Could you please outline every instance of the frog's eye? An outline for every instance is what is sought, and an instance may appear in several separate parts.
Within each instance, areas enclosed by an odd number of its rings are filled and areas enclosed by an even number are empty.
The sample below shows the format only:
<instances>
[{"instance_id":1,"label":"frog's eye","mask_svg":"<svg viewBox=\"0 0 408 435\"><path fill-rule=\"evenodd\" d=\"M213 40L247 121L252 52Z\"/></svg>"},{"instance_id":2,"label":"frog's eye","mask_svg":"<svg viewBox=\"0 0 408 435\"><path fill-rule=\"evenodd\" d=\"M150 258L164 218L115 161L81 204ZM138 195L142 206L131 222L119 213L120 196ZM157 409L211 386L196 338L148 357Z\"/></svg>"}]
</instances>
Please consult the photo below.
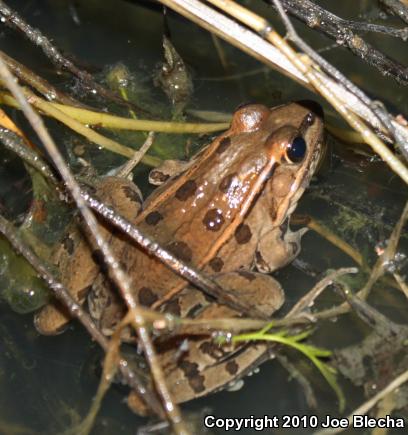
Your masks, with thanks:
<instances>
[{"instance_id":1,"label":"frog's eye","mask_svg":"<svg viewBox=\"0 0 408 435\"><path fill-rule=\"evenodd\" d=\"M286 148L286 158L289 162L290 163L297 163L301 162L304 158L306 154L306 151L307 147L306 142L303 137L299 136L297 136L289 143L288 144Z\"/></svg>"}]
</instances>

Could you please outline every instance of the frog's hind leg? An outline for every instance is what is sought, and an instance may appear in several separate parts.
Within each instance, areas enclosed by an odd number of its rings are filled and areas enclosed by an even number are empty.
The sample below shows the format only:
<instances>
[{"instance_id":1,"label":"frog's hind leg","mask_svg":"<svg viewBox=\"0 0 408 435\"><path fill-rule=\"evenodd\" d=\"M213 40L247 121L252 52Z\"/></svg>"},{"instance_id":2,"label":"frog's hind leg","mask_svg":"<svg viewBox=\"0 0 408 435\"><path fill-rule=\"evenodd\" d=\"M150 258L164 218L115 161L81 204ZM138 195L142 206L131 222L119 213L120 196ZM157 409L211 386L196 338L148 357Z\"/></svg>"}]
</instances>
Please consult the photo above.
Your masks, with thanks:
<instances>
[{"instance_id":1,"label":"frog's hind leg","mask_svg":"<svg viewBox=\"0 0 408 435\"><path fill-rule=\"evenodd\" d=\"M219 390L241 378L269 357L269 348L266 344L260 343L240 344L235 347L230 345L222 346L214 342L202 328L197 330L194 325L186 325L177 330L177 335L169 337L168 340L159 341L159 345L166 350L160 354L160 360L171 392L176 402L184 402ZM277 281L273 277L259 273L244 270L216 275L215 280L224 287L235 292L240 301L250 305L256 304L257 308L268 316L280 308L284 300L283 290ZM186 315L197 320L206 320L210 324L212 319L218 319L238 317L239 313L226 306L211 302L198 290L191 288L186 288L179 294L175 300L169 302L163 307L166 312L176 311L180 315Z\"/></svg>"},{"instance_id":2,"label":"frog's hind leg","mask_svg":"<svg viewBox=\"0 0 408 435\"><path fill-rule=\"evenodd\" d=\"M52 260L60 272L61 280L75 301L82 305L85 301L88 293L98 275L100 262L97 258L98 251L88 241L75 224L64 238L60 246L56 251ZM142 200L140 190L131 181L114 177L105 177L99 181L95 194L106 204L113 207L115 211L131 221L140 213ZM71 317L66 309L57 301L53 301L38 312L34 320L36 329L43 335L53 335L63 332ZM111 244L115 236L107 224L103 222L98 225L99 230L107 242Z\"/></svg>"},{"instance_id":3,"label":"frog's hind leg","mask_svg":"<svg viewBox=\"0 0 408 435\"><path fill-rule=\"evenodd\" d=\"M40 334L45 335L56 335L64 332L66 326L70 320L70 316L67 310L59 303L53 303L45 306L40 312L35 315L34 319L34 323L35 327Z\"/></svg>"},{"instance_id":4,"label":"frog's hind leg","mask_svg":"<svg viewBox=\"0 0 408 435\"><path fill-rule=\"evenodd\" d=\"M62 283L75 301L82 305L93 281L98 272L98 265L93 261L92 252L86 240L80 235L79 230L66 235L61 246L54 256L53 260L55 265L59 270ZM55 335L63 332L71 317L67 309L58 301L54 299L37 313L34 318L34 323L37 330L44 335Z\"/></svg>"},{"instance_id":5,"label":"frog's hind leg","mask_svg":"<svg viewBox=\"0 0 408 435\"><path fill-rule=\"evenodd\" d=\"M213 364L199 371L195 368L195 364L184 361L180 363L180 369L184 376L176 382L172 382L172 376L168 374L170 392L179 404L205 395L211 393L219 391L235 383L252 371L266 360L270 358L270 354L268 346L264 344L249 344L240 346L229 354L226 358ZM210 341L202 341L199 346L203 350L209 352L217 346Z\"/></svg>"}]
</instances>

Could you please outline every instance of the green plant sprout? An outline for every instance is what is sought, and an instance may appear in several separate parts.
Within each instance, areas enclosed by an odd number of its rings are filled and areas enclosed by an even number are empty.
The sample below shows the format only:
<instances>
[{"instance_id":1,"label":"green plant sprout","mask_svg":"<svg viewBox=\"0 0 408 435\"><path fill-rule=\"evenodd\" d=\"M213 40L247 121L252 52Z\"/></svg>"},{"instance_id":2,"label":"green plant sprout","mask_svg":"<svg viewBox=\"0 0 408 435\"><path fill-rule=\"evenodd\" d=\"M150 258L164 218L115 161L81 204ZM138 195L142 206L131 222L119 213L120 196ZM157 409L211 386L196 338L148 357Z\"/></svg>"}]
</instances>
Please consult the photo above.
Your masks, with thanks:
<instances>
[{"instance_id":1,"label":"green plant sprout","mask_svg":"<svg viewBox=\"0 0 408 435\"><path fill-rule=\"evenodd\" d=\"M305 331L296 335L289 335L288 331L284 330L273 333L267 332L273 327L273 322L258 331L253 333L248 333L237 335L232 337L232 342L235 343L246 341L268 341L280 343L293 348L300 352L308 358L313 363L323 376L335 393L339 401L339 409L341 413L344 409L345 405L345 398L343 393L335 378L337 371L321 360L331 356L332 352L328 350L316 347L302 342L312 334L312 330Z\"/></svg>"}]
</instances>

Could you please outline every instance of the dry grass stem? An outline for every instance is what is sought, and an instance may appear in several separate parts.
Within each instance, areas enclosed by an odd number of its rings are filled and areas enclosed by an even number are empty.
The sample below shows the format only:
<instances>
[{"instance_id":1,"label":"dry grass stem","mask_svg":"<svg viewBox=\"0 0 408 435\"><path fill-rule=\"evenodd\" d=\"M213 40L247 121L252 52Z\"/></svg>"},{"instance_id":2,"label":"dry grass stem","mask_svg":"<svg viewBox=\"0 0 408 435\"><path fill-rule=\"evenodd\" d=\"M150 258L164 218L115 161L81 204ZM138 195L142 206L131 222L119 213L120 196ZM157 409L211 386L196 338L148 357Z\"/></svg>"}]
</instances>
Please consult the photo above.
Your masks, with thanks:
<instances>
[{"instance_id":1,"label":"dry grass stem","mask_svg":"<svg viewBox=\"0 0 408 435\"><path fill-rule=\"evenodd\" d=\"M116 130L143 131L152 131L164 133L184 134L187 133L209 133L227 129L230 124L226 122L206 123L185 123L165 121L157 121L141 119L126 118L101 112L85 109L63 104L47 102L48 106L61 112L75 120L87 125L91 125ZM4 92L0 92L0 99L1 103L6 104L12 107L20 108L16 100L10 95ZM47 115L52 116L51 114L46 113Z\"/></svg>"},{"instance_id":2,"label":"dry grass stem","mask_svg":"<svg viewBox=\"0 0 408 435\"><path fill-rule=\"evenodd\" d=\"M290 76L304 85L308 84L328 100L350 125L360 133L364 139L399 176L408 184L408 169L385 145L367 125L366 122L370 124L375 128L383 128L382 124L372 110L345 88L320 71L313 61L304 55L300 56L291 48L283 38L273 31L269 23L263 18L229 0L211 0L219 9L224 10L235 18L262 35L273 44L273 47L254 33L197 0L162 0L160 1L208 30L215 33L260 60L280 70L284 69ZM404 141L408 143L408 130L393 119L392 124ZM283 16L286 16L279 2L274 3ZM287 62L282 62L282 53L292 66L288 69ZM278 48L279 56L272 48ZM292 74L295 68L297 74Z\"/></svg>"},{"instance_id":3,"label":"dry grass stem","mask_svg":"<svg viewBox=\"0 0 408 435\"><path fill-rule=\"evenodd\" d=\"M129 176L129 175L144 157L147 152L152 145L154 141L155 134L154 132L150 132L147 137L145 141L142 145L139 150L135 151L133 156L123 165L115 176L125 178Z\"/></svg>"},{"instance_id":4,"label":"dry grass stem","mask_svg":"<svg viewBox=\"0 0 408 435\"><path fill-rule=\"evenodd\" d=\"M296 317L302 315L302 312L309 309L313 304L317 297L321 294L323 290L329 286L341 276L347 274L354 274L358 272L357 268L352 267L350 268L341 268L331 273L320 281L304 296L299 300L286 316L287 319L295 318Z\"/></svg>"},{"instance_id":5,"label":"dry grass stem","mask_svg":"<svg viewBox=\"0 0 408 435\"><path fill-rule=\"evenodd\" d=\"M398 283L399 287L403 292L408 299L408 286L404 280L401 276L401 275L397 273L393 273L393 276L397 283Z\"/></svg>"}]
</instances>

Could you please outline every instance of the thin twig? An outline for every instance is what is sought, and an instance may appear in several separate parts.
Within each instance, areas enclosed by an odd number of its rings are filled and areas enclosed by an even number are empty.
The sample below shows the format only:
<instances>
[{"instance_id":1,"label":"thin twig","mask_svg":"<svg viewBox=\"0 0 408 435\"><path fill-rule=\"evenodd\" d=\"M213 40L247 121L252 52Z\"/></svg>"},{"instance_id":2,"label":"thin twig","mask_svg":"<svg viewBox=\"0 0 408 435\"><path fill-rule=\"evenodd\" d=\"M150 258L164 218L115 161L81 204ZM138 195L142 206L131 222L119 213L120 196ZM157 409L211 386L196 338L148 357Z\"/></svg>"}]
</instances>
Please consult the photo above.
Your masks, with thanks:
<instances>
[{"instance_id":1,"label":"thin twig","mask_svg":"<svg viewBox=\"0 0 408 435\"><path fill-rule=\"evenodd\" d=\"M338 43L347 48L362 60L373 66L384 75L393 77L399 83L403 85L408 85L408 68L378 50L368 43L362 38L354 33L348 25L347 21L343 20L334 14L326 10L309 0L280 0L286 11L312 28L320 31L330 38L342 42ZM274 4L274 0L267 0L268 3Z\"/></svg>"},{"instance_id":2,"label":"thin twig","mask_svg":"<svg viewBox=\"0 0 408 435\"><path fill-rule=\"evenodd\" d=\"M25 162L34 168L38 171L47 179L51 181L54 185L58 185L58 182L54 175L49 166L34 150L30 148L24 143L22 138L15 133L11 131L4 128L0 127L0 139L6 148L12 151L18 155Z\"/></svg>"},{"instance_id":3,"label":"thin twig","mask_svg":"<svg viewBox=\"0 0 408 435\"><path fill-rule=\"evenodd\" d=\"M126 178L133 170L143 158L149 149L152 145L155 137L155 133L151 131L148 135L145 141L139 150L135 151L133 157L124 164L116 174L117 178L118 177Z\"/></svg>"},{"instance_id":4,"label":"thin twig","mask_svg":"<svg viewBox=\"0 0 408 435\"><path fill-rule=\"evenodd\" d=\"M83 104L71 97L63 93L48 82L43 78L39 76L25 66L9 56L0 50L0 54L7 65L14 75L20 79L21 81L26 83L43 95L48 100L72 106L86 108Z\"/></svg>"},{"instance_id":5,"label":"thin twig","mask_svg":"<svg viewBox=\"0 0 408 435\"><path fill-rule=\"evenodd\" d=\"M118 104L135 109L141 113L147 114L147 111L138 107L133 103L124 100L117 95L113 93L96 82L92 75L86 71L80 69L71 61L62 55L62 54L40 30L34 28L24 21L21 16L2 1L0 1L0 14L2 18L1 22L9 26L14 27L21 31L32 43L40 47L48 58L60 68L69 72L79 78L81 82L88 90L92 94L98 93L101 96Z\"/></svg>"},{"instance_id":6,"label":"thin twig","mask_svg":"<svg viewBox=\"0 0 408 435\"><path fill-rule=\"evenodd\" d=\"M72 297L66 288L59 282L54 277L32 250L27 247L19 238L15 229L9 222L0 215L0 233L4 235L16 251L20 254L28 261L38 274L47 284L57 299L60 300L69 311L72 317L76 318L81 323L91 336L101 347L106 352L109 347L109 342L96 326L90 317ZM162 409L154 393L146 388L142 380L139 375L131 370L131 366L123 357L119 364L121 372L129 386L136 390L150 408L160 415L164 416Z\"/></svg>"},{"instance_id":7,"label":"thin twig","mask_svg":"<svg viewBox=\"0 0 408 435\"><path fill-rule=\"evenodd\" d=\"M408 169L388 148L368 126L359 118L347 109L336 97L333 93L329 83L323 75L316 72L311 66L309 62L297 55L294 51L277 33L270 29L267 33L266 37L284 52L288 57L308 78L310 82L314 84L319 93L324 96L352 127L360 133L364 139L373 149L391 168L395 172L408 184ZM279 0L273 0L275 5L282 17L287 17L286 13L283 8Z\"/></svg>"},{"instance_id":8,"label":"thin twig","mask_svg":"<svg viewBox=\"0 0 408 435\"><path fill-rule=\"evenodd\" d=\"M134 325L147 360L149 364L158 393L164 405L165 412L171 422L177 434L188 434L189 432L185 427L178 408L173 401L167 387L163 373L142 315L138 310L138 305L131 291L131 282L112 253L109 245L100 233L96 219L82 198L80 189L73 176L66 165L59 151L44 125L42 120L26 100L24 95L0 56L0 76L6 82L9 89L19 103L25 115L36 132L49 153L75 201L82 216L95 242L102 253L111 273L112 278L120 290L128 308L134 311Z\"/></svg>"},{"instance_id":9,"label":"thin twig","mask_svg":"<svg viewBox=\"0 0 408 435\"><path fill-rule=\"evenodd\" d=\"M364 415L368 413L377 403L385 397L392 392L396 390L402 385L408 381L408 370L398 376L391 382L382 390L370 399L357 408L347 417L351 425L353 421L353 416L358 415ZM326 429L315 432L314 435L329 435L336 434L342 432L348 428L336 428L334 429Z\"/></svg>"},{"instance_id":10,"label":"thin twig","mask_svg":"<svg viewBox=\"0 0 408 435\"><path fill-rule=\"evenodd\" d=\"M397 283L398 283L399 287L405 295L407 299L408 297L408 286L401 275L397 273L393 273L393 276Z\"/></svg>"},{"instance_id":11,"label":"thin twig","mask_svg":"<svg viewBox=\"0 0 408 435\"><path fill-rule=\"evenodd\" d=\"M313 304L315 300L322 292L326 288L334 282L341 276L347 274L354 274L358 272L358 269L354 267L348 268L341 268L331 273L320 281L304 296L297 302L286 316L287 319L293 318L300 315Z\"/></svg>"},{"instance_id":12,"label":"thin twig","mask_svg":"<svg viewBox=\"0 0 408 435\"><path fill-rule=\"evenodd\" d=\"M132 157L135 151L111 139L104 136L72 118L53 106L49 103L33 94L32 92L25 88L24 92L30 103L37 108L58 120L79 134L85 137L89 140L108 150L127 157ZM150 158L150 156L144 156L144 163L154 165L157 163L155 159Z\"/></svg>"},{"instance_id":13,"label":"thin twig","mask_svg":"<svg viewBox=\"0 0 408 435\"><path fill-rule=\"evenodd\" d=\"M408 4L404 4L402 1L398 0L379 0L379 2L383 4L387 10L391 12L393 15L397 16L406 23L408 23Z\"/></svg>"}]
</instances>

